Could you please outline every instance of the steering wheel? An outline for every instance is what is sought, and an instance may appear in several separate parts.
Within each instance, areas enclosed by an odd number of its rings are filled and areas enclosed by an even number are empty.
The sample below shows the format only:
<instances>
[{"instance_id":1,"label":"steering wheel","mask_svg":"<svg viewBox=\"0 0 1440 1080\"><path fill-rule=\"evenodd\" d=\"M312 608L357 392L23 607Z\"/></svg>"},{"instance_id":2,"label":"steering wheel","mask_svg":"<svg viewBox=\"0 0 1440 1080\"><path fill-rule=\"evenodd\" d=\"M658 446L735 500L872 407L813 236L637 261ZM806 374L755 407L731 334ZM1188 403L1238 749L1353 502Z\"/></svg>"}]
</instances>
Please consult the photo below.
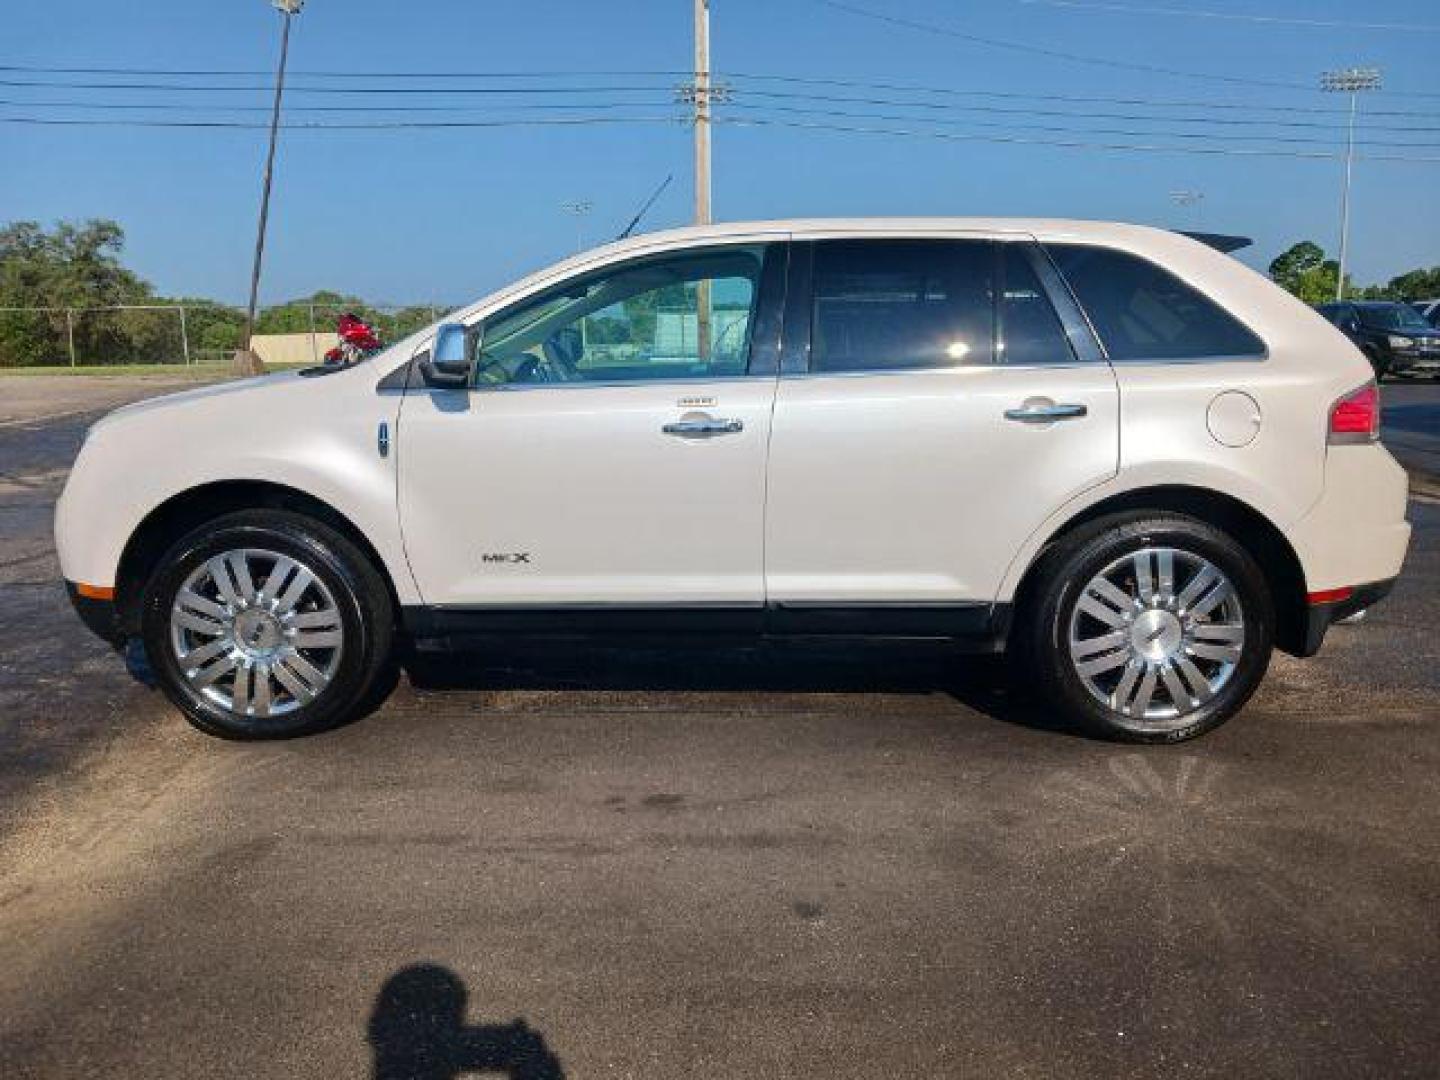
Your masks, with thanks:
<instances>
[{"instance_id":1,"label":"steering wheel","mask_svg":"<svg viewBox=\"0 0 1440 1080\"><path fill-rule=\"evenodd\" d=\"M541 350L551 373L551 381L575 381L581 378L578 366L578 361L583 348L579 332L572 327L563 328L541 343Z\"/></svg>"}]
</instances>

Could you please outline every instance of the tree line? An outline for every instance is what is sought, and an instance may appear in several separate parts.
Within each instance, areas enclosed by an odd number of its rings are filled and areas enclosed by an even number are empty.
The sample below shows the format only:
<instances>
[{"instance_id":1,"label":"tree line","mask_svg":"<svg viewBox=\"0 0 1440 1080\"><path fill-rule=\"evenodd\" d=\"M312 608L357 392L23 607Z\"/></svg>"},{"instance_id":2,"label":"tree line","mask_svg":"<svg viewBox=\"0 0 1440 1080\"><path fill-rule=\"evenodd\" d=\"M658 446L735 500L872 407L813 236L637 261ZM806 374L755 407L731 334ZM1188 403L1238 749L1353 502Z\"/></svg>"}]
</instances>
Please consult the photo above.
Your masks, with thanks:
<instances>
[{"instance_id":1,"label":"tree line","mask_svg":"<svg viewBox=\"0 0 1440 1080\"><path fill-rule=\"evenodd\" d=\"M1315 241L1305 240L1294 245L1275 258L1269 265L1270 277L1300 299L1314 306L1336 299L1339 270L1338 260L1328 258L1324 250ZM1347 273L1343 295L1348 299L1371 300L1386 300L1404 302L1440 298L1440 265L1408 271L1393 277L1387 283L1355 287Z\"/></svg>"},{"instance_id":2,"label":"tree line","mask_svg":"<svg viewBox=\"0 0 1440 1080\"><path fill-rule=\"evenodd\" d=\"M66 365L73 354L86 363L132 364L181 359L186 344L192 355L226 356L241 345L244 310L206 298L165 296L123 264L124 230L114 221L97 219L80 222L61 222L48 229L33 221L19 221L0 226L0 367ZM396 340L432 321L441 310L423 305L380 311L356 297L325 290L259 311L255 332L269 334L311 331L311 310L316 331L331 331L340 312L350 311L378 328L384 341ZM184 344L178 313L121 309L121 305L184 306Z\"/></svg>"}]
</instances>

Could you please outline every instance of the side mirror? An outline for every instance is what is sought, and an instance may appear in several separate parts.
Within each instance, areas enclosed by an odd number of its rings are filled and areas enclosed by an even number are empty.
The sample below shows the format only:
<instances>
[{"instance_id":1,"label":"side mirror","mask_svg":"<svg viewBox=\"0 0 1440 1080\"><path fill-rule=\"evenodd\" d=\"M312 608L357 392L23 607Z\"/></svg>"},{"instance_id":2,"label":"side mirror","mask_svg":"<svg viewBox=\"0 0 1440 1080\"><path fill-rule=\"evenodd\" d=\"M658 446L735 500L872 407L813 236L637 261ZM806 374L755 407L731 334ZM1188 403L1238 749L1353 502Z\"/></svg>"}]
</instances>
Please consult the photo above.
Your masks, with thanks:
<instances>
[{"instance_id":1,"label":"side mirror","mask_svg":"<svg viewBox=\"0 0 1440 1080\"><path fill-rule=\"evenodd\" d=\"M428 386L445 389L464 389L471 384L472 364L467 347L467 329L463 323L443 323L438 326L428 359L422 360L420 366L422 376Z\"/></svg>"}]
</instances>

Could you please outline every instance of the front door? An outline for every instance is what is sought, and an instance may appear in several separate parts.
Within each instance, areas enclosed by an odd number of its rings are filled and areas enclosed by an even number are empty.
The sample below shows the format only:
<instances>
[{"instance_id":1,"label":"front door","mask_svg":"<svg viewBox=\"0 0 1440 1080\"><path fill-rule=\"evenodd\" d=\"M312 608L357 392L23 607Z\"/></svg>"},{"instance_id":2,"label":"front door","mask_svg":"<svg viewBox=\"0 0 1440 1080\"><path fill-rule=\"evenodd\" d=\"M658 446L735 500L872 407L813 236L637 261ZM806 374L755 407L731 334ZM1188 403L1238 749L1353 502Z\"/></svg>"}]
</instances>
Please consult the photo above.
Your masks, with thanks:
<instances>
[{"instance_id":1,"label":"front door","mask_svg":"<svg viewBox=\"0 0 1440 1080\"><path fill-rule=\"evenodd\" d=\"M421 389L408 391L398 425L401 522L410 563L426 605L445 607L594 608L755 608L763 606L763 524L766 456L774 394L779 312L768 294L784 287L783 244L724 246L633 260L584 275L503 309L471 330L477 372L470 390Z\"/></svg>"},{"instance_id":2,"label":"front door","mask_svg":"<svg viewBox=\"0 0 1440 1080\"><path fill-rule=\"evenodd\" d=\"M1030 535L1071 497L1114 476L1118 465L1118 396L1114 375L1093 344L1067 332L1048 296L1049 265L1031 243L958 238L837 240L795 245L796 283L809 300L787 320L786 367L777 394L770 458L766 557L768 598L793 614L805 608L843 610L853 617L830 625L923 631L945 626L944 609L967 610L994 602L1011 560ZM794 350L808 320L810 341L804 356Z\"/></svg>"}]
</instances>

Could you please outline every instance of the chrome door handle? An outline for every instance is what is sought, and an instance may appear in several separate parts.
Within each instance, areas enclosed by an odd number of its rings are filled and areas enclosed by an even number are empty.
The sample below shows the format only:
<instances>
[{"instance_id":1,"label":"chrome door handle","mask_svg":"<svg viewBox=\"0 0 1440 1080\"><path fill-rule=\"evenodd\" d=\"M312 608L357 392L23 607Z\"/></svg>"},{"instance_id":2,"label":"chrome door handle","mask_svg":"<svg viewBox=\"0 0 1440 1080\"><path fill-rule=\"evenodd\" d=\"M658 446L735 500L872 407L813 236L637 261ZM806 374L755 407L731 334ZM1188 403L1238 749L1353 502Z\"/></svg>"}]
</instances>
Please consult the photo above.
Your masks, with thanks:
<instances>
[{"instance_id":1,"label":"chrome door handle","mask_svg":"<svg viewBox=\"0 0 1440 1080\"><path fill-rule=\"evenodd\" d=\"M661 429L665 434L683 437L701 437L711 435L740 433L744 427L743 421L736 419L710 418L691 418L665 424Z\"/></svg>"},{"instance_id":2,"label":"chrome door handle","mask_svg":"<svg viewBox=\"0 0 1440 1080\"><path fill-rule=\"evenodd\" d=\"M1089 413L1085 404L1063 404L1032 402L1026 402L1022 407L1005 410L1005 419L1025 423L1049 423L1059 420L1084 417Z\"/></svg>"}]
</instances>

